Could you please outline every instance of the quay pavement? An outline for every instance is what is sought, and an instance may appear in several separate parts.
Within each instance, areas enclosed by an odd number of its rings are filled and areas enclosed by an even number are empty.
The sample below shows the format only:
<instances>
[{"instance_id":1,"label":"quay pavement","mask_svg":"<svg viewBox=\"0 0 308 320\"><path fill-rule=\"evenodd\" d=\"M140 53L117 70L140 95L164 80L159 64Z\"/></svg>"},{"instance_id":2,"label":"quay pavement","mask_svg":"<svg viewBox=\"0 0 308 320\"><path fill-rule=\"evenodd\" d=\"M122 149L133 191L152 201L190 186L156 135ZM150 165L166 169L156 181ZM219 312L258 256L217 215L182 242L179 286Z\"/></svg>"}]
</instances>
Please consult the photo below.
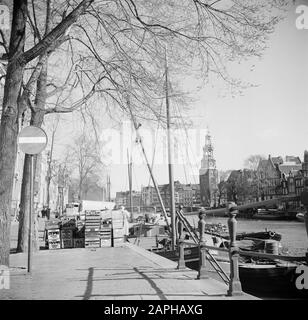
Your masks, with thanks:
<instances>
[{"instance_id":1,"label":"quay pavement","mask_svg":"<svg viewBox=\"0 0 308 320\"><path fill-rule=\"evenodd\" d=\"M37 299L66 300L70 299L85 300L93 299L110 300L234 300L252 300L258 298L245 294L243 296L231 297L226 296L227 286L223 283L212 278L197 280L197 272L189 269L177 270L177 263L171 261L132 244L126 243L119 247L90 249L83 248L52 250L42 250L34 253L33 260L32 275L27 275L27 253L21 253L10 254L10 289L0 290L0 299Z\"/></svg>"}]
</instances>

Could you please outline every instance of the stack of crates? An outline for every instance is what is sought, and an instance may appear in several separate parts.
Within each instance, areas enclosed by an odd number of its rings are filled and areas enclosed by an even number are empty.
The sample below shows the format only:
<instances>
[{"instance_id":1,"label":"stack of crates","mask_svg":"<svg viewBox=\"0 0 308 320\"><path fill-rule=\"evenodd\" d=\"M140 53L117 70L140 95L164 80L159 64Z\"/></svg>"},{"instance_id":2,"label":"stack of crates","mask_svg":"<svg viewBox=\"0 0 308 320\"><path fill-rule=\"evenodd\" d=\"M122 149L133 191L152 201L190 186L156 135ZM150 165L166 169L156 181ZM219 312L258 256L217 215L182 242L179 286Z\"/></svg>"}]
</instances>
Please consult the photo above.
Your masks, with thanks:
<instances>
[{"instance_id":1,"label":"stack of crates","mask_svg":"<svg viewBox=\"0 0 308 320\"><path fill-rule=\"evenodd\" d=\"M85 214L85 247L88 248L96 248L100 247L100 223L101 225L100 211L86 211Z\"/></svg>"},{"instance_id":2,"label":"stack of crates","mask_svg":"<svg viewBox=\"0 0 308 320\"><path fill-rule=\"evenodd\" d=\"M74 248L84 248L85 246L85 228L83 222L79 220L77 220L76 224L76 228L74 238Z\"/></svg>"},{"instance_id":3,"label":"stack of crates","mask_svg":"<svg viewBox=\"0 0 308 320\"><path fill-rule=\"evenodd\" d=\"M60 235L60 223L58 219L56 219L54 220L46 221L45 226L46 237L46 241L47 245L50 250L56 249L60 249L61 248Z\"/></svg>"},{"instance_id":4,"label":"stack of crates","mask_svg":"<svg viewBox=\"0 0 308 320\"><path fill-rule=\"evenodd\" d=\"M119 211L117 215L116 212L114 212L112 218L112 236L113 246L115 247L123 245L124 241L124 221L123 216L121 212L120 213Z\"/></svg>"},{"instance_id":5,"label":"stack of crates","mask_svg":"<svg viewBox=\"0 0 308 320\"><path fill-rule=\"evenodd\" d=\"M100 243L101 247L111 247L112 243L111 244L112 238L112 233L111 222L103 222L103 220L101 224L100 235Z\"/></svg>"},{"instance_id":6,"label":"stack of crates","mask_svg":"<svg viewBox=\"0 0 308 320\"><path fill-rule=\"evenodd\" d=\"M76 223L75 219L69 219L71 220L66 220L62 222L61 237L61 248L65 249L68 248L73 248L73 234L76 228Z\"/></svg>"}]
</instances>

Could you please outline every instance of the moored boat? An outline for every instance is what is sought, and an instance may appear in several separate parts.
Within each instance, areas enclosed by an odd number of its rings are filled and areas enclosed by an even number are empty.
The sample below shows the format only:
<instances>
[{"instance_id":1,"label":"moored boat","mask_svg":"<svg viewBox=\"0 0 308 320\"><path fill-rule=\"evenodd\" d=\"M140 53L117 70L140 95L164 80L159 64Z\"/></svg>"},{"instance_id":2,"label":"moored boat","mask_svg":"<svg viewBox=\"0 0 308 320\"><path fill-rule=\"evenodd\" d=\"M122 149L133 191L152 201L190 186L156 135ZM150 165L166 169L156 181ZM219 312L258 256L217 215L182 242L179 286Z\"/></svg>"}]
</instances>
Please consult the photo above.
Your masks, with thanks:
<instances>
[{"instance_id":1,"label":"moored boat","mask_svg":"<svg viewBox=\"0 0 308 320\"><path fill-rule=\"evenodd\" d=\"M246 263L244 264L240 264L239 273L243 291L262 297L292 298L298 297L300 293L295 284L297 264L287 263L272 263L268 264Z\"/></svg>"},{"instance_id":2,"label":"moored boat","mask_svg":"<svg viewBox=\"0 0 308 320\"><path fill-rule=\"evenodd\" d=\"M266 220L295 220L296 218L296 213L294 212L281 211L273 209L258 209L256 213L252 215L251 219Z\"/></svg>"},{"instance_id":3,"label":"moored boat","mask_svg":"<svg viewBox=\"0 0 308 320\"><path fill-rule=\"evenodd\" d=\"M299 264L292 263L270 262L254 262L239 262L239 275L243 291L247 293L261 298L282 299L295 299L299 298L306 299L308 298L308 294L307 290L299 290L296 286L296 279L299 275L295 272ZM184 248L185 261L186 267L198 271L199 267L199 252L198 247ZM227 255L224 257L215 257L222 269L229 275L230 270L230 263ZM164 257L174 261L178 261L178 252L174 251L161 251L156 253ZM208 262L207 267L209 271L213 271L210 264Z\"/></svg>"}]
</instances>

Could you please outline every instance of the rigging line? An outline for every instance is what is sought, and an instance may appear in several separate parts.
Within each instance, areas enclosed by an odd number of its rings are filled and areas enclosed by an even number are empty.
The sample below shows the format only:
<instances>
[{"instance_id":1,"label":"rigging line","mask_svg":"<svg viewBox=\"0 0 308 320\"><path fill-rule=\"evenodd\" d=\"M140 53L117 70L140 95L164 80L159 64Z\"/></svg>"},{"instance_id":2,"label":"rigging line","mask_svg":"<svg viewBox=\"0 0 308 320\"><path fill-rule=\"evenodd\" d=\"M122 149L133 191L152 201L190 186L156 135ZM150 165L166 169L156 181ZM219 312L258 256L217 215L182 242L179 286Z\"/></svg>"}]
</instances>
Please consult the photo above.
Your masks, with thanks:
<instances>
[{"instance_id":1,"label":"rigging line","mask_svg":"<svg viewBox=\"0 0 308 320\"><path fill-rule=\"evenodd\" d=\"M186 150L186 154L188 162L189 165L191 170L192 178L195 184L196 184L196 179L195 177L193 165L191 163L187 148L187 145L185 149ZM182 121L183 123L183 118L181 114L178 105L177 108L176 112L178 116ZM185 130L186 134L186 137L184 137L183 141L185 140L189 142L187 131L188 130ZM185 166L183 163L184 170L186 170ZM183 157L184 160L184 153L182 153ZM179 124L179 127L181 127L181 124ZM182 125L184 128L185 129L184 125ZM181 134L183 133L180 130ZM188 144L187 142L186 144Z\"/></svg>"},{"instance_id":2,"label":"rigging line","mask_svg":"<svg viewBox=\"0 0 308 320\"><path fill-rule=\"evenodd\" d=\"M186 126L177 101L174 101L174 109L175 111L177 107L177 115L182 122L182 126L184 128L186 135L186 139L187 143L190 147L191 150L194 158L196 158L194 154L193 153L194 153L188 137L188 134ZM195 176L194 171L197 170L198 170L198 166L196 162L194 163L195 167L195 170L194 169L192 163L191 163L187 148L187 147L185 148L189 165L190 165L192 176L195 185L197 182ZM172 87L170 90L172 91ZM181 126L181 125L179 126L180 128Z\"/></svg>"},{"instance_id":3,"label":"rigging line","mask_svg":"<svg viewBox=\"0 0 308 320\"><path fill-rule=\"evenodd\" d=\"M127 174L125 174L126 177L125 182L125 186L124 190L127 191L128 179Z\"/></svg>"},{"instance_id":4,"label":"rigging line","mask_svg":"<svg viewBox=\"0 0 308 320\"><path fill-rule=\"evenodd\" d=\"M185 161L185 156L182 148L178 146L180 150L182 156L183 162L183 166L185 178L186 184L188 184L187 172L186 169L184 161ZM177 122L180 120L176 119L175 122L176 126L180 127L180 123ZM176 114L177 116L178 114L179 113L175 110L174 110Z\"/></svg>"},{"instance_id":5,"label":"rigging line","mask_svg":"<svg viewBox=\"0 0 308 320\"><path fill-rule=\"evenodd\" d=\"M193 158L194 159L198 158L195 155L192 147L188 136L187 127L185 123L182 115L180 111L180 109L179 111L181 120L182 120L184 131L185 129L186 136L186 140L188 143L188 147L189 145ZM198 166L197 162L194 161L193 165L191 163L189 155L188 154L189 163L191 166L193 168L194 165L196 171L197 169L198 171ZM194 174L193 174L193 178L196 185L196 179ZM179 108L179 107L177 104L178 110ZM194 173L194 171L192 172Z\"/></svg>"},{"instance_id":6,"label":"rigging line","mask_svg":"<svg viewBox=\"0 0 308 320\"><path fill-rule=\"evenodd\" d=\"M134 124L135 129L138 142L141 148L140 153L141 151L143 155L142 159L146 164L150 172L154 187L156 191L161 208L164 215L167 227L169 232L171 232L171 227L169 221L168 223L166 208L165 210L165 205L162 198L159 190L158 185L151 170L150 165L148 161L144 146L143 147L142 139L139 132L139 127L137 123L133 113L129 105L128 105L132 120Z\"/></svg>"},{"instance_id":7,"label":"rigging line","mask_svg":"<svg viewBox=\"0 0 308 320\"><path fill-rule=\"evenodd\" d=\"M157 127L155 135L155 143L153 153L152 161L151 166L151 170L153 171L154 164L156 151L158 136L158 130L160 126L159 120L158 122ZM161 118L162 110L163 106L163 102L161 102L159 114L159 119ZM150 186L151 178L149 174L149 179L148 186Z\"/></svg>"},{"instance_id":8,"label":"rigging line","mask_svg":"<svg viewBox=\"0 0 308 320\"><path fill-rule=\"evenodd\" d=\"M136 188L136 191L139 187L139 184L135 170L132 170L134 177L135 184ZM133 189L133 183L132 185L132 191Z\"/></svg>"}]
</instances>

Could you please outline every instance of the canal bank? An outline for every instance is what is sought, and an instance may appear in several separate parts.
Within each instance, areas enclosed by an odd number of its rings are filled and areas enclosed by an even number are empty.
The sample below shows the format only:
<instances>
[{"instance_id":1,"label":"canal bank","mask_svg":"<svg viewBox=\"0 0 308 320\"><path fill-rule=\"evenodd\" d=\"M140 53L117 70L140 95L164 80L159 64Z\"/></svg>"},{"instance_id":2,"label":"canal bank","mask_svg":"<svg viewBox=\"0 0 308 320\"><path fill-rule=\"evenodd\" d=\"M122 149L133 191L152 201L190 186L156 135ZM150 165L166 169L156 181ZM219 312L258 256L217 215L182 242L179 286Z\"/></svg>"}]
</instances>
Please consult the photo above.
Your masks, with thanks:
<instances>
[{"instance_id":1,"label":"canal bank","mask_svg":"<svg viewBox=\"0 0 308 320\"><path fill-rule=\"evenodd\" d=\"M10 265L10 290L0 290L0 300L14 300L18 299L35 300L39 299L44 300L48 299L55 300L115 300L254 300L258 298L245 294L241 296L230 297L226 295L228 289L226 285L212 278L196 280L197 272L189 269L177 270L177 263L168 260L134 245L126 244L120 247L115 248L44 250L35 253L33 257L33 273L29 276L26 269L27 261L26 253L12 254Z\"/></svg>"}]
</instances>

